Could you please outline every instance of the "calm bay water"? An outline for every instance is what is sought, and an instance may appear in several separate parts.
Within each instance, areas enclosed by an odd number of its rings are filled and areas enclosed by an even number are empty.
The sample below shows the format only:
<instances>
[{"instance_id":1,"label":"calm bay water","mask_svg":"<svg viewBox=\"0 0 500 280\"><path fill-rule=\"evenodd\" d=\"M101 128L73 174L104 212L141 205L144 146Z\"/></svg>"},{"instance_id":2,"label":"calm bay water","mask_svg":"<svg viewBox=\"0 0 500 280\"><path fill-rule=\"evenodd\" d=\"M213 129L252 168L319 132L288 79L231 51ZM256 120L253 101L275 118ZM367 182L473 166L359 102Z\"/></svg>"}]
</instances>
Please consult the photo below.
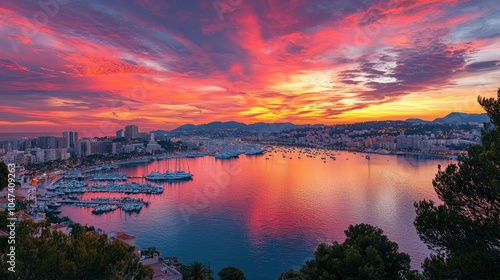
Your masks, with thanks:
<instances>
[{"instance_id":1,"label":"calm bay water","mask_svg":"<svg viewBox=\"0 0 500 280\"><path fill-rule=\"evenodd\" d=\"M437 199L431 183L437 171L437 164L447 166L448 160L426 160L400 156L372 155L369 161L361 153L336 152L336 162L327 157L326 164L319 158L309 158L289 153L285 159L278 153L266 160L264 156L241 156L237 159L219 160L208 157L181 160L195 176L192 181L177 183L164 183L164 193L160 195L132 195L150 201L151 205L137 214L130 215L120 211L97 216L91 214L91 209L69 206L61 207L62 215L67 215L74 221L108 231L125 231L137 236L137 245L143 248L154 246L165 256L178 256L184 264L197 260L210 265L215 275L221 268L232 265L241 268L248 279L276 279L286 269L299 269L307 259L311 259L318 243L337 241L341 242L345 239L344 232L350 224L367 223L380 227L391 240L398 243L401 251L411 254L413 268L417 269L429 252L420 240L412 223L415 217L413 202L423 199ZM139 165L122 166L120 172L138 176L156 170L165 170L167 165L165 161ZM121 197L125 194L86 194L84 198L108 196Z\"/></svg>"}]
</instances>

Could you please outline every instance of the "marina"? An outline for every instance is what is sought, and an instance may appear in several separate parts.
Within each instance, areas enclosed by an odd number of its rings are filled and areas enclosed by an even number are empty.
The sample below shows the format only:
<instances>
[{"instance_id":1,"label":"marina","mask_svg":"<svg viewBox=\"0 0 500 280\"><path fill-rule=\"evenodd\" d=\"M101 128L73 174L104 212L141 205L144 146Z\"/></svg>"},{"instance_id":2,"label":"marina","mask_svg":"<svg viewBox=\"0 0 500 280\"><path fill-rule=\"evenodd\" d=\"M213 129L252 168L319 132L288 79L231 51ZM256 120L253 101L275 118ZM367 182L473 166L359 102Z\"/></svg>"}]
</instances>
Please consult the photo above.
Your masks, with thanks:
<instances>
[{"instance_id":1,"label":"marina","mask_svg":"<svg viewBox=\"0 0 500 280\"><path fill-rule=\"evenodd\" d=\"M209 221L223 228L229 224L216 222L221 217L212 207L222 207L223 218L232 213L239 213L235 227L242 228L241 222L271 224L269 220L284 220L283 228L290 227L290 218L308 224L314 223L301 213L314 213L326 221L332 218L342 219L343 215L337 214L340 206L350 210L349 222L369 220L379 224L396 236L399 244L416 257L411 258L417 262L427 253L425 246L415 247L414 242L420 242L417 236L397 231L398 226L384 219L390 213L396 213L401 210L392 209L392 205L407 194L412 187L407 185L405 178L423 176L408 173L419 169L420 164L427 167L428 174L433 174L435 168L425 164L434 160L407 154L392 154L382 151L372 151L354 152L316 148L277 146L259 146L263 152L246 145L230 147L219 151L188 156L184 153L160 156L142 163L112 165L120 168L90 168L70 171L74 176L62 176L51 185L45 187L44 198L48 211L68 215L77 222L81 214L85 223L90 222L102 228L126 230L148 239L154 239L157 244L163 243L144 232L135 232L136 228L130 226L121 219L139 216L144 219L145 228L157 228L148 215L154 215L163 227L170 227L164 221L174 221L175 229L190 235L185 230L201 231L204 226L199 228L190 226L192 219ZM389 201L377 201L377 197L369 197L368 201L352 199L361 195L355 191L373 184L386 187L391 186L392 192L399 193ZM294 229L297 233L312 235L346 228L348 224L333 227L321 223L318 231L304 228ZM253 197L250 208L245 208L248 213L240 213L239 206L233 205L232 200L247 199ZM329 199L309 201L309 195L296 195L287 188L297 189L302 194L316 192ZM316 244L315 239L306 239L311 247L296 251L304 255L296 255L294 259L310 254ZM162 250L167 250L189 261L189 257L176 247L162 245ZM246 255L253 246L272 251L269 247L272 242L266 239L265 244L246 247ZM296 205L290 205L288 200L282 201L278 193L287 193ZM258 233L247 233L250 242L256 238L264 238ZM273 238L283 241L296 239L295 233L282 240L275 233ZM344 182L357 182L355 186L337 184L337 180ZM406 204L409 208L405 211L414 215L411 202ZM344 200L354 205L365 205L350 209ZM174 175L186 175L188 179L168 177ZM280 232L279 228L274 227L263 231ZM220 244L216 237L207 237L215 244ZM190 247L180 236L176 236L184 246ZM112 225L98 218L113 219ZM263 263L253 261L253 265L266 267ZM250 174L267 174L271 177L255 176ZM122 194L132 197L124 202ZM306 171L309 176L303 178L299 175ZM257 215L255 222L247 215ZM98 182L95 178L112 179ZM358 211L366 208L371 210L365 213ZM440 161L450 162L448 156ZM428 192L426 197L432 193L432 184ZM126 177L126 181L114 179ZM415 186L426 185L422 181ZM305 187L311 185L317 186L311 189ZM241 268L246 266L242 263L237 263ZM244 170L241 174L233 170ZM342 238L341 232L335 239ZM228 157L234 160L220 160ZM359 170L353 175L351 170ZM420 194L411 197L424 197ZM366 214L375 211L376 215ZM283 243L286 248L292 245ZM406 227L412 227L411 221ZM189 240L198 240L192 236Z\"/></svg>"},{"instance_id":2,"label":"marina","mask_svg":"<svg viewBox=\"0 0 500 280\"><path fill-rule=\"evenodd\" d=\"M289 1L262 0L164 1L139 0L99 1L22 0L1 2L0 13L2 40L0 65L0 238L10 244L0 246L2 279L41 279L248 280L413 279L469 279L500 280L500 200L500 89L498 82L500 75L500 0L338 1L311 0Z\"/></svg>"},{"instance_id":3,"label":"marina","mask_svg":"<svg viewBox=\"0 0 500 280\"><path fill-rule=\"evenodd\" d=\"M103 173L99 174L96 174L89 177L89 180L94 181L125 181L128 179L128 175L127 174L119 173Z\"/></svg>"},{"instance_id":4,"label":"marina","mask_svg":"<svg viewBox=\"0 0 500 280\"><path fill-rule=\"evenodd\" d=\"M80 207L93 208L92 214L101 214L114 211L120 209L126 212L130 213L135 212L139 212L143 206L149 207L150 203L151 202L145 201L141 198L133 198L129 196L125 197L116 198L110 197L94 197L90 199L58 199L44 202L48 210L54 213L61 212L56 210L63 205L68 205Z\"/></svg>"},{"instance_id":5,"label":"marina","mask_svg":"<svg viewBox=\"0 0 500 280\"><path fill-rule=\"evenodd\" d=\"M65 183L61 183L46 187L45 189L50 192L46 194L50 196L52 192L56 195L78 194L78 193L82 194L88 192L96 192L119 193L123 193L128 194L132 193L137 194L141 193L150 194L159 194L163 192L163 187L159 185L155 185L147 183L137 183L135 182L118 184L111 182L106 183L108 184L99 184L95 183L91 184L87 184L81 181L73 181L75 180Z\"/></svg>"},{"instance_id":6,"label":"marina","mask_svg":"<svg viewBox=\"0 0 500 280\"><path fill-rule=\"evenodd\" d=\"M177 256L187 263L197 260L210 261L214 270L218 270L230 264L240 267L250 279L277 279L279 274L294 264L299 265L311 257L319 242L342 241L345 237L343 232L350 224L368 222L379 227L400 245L401 251L410 253L413 267L418 267L428 253L427 249L413 230L414 201L425 198L436 199L432 183L438 164L445 165L449 160L430 160L414 157L369 153L371 160L366 160L367 153L309 148L267 147L263 155L249 155L241 154L235 160L220 160L212 156L183 159L189 164L190 173L195 174L192 180L180 181L149 182L163 187L163 193L153 195L142 193L128 195L150 202L149 207L143 206L140 212L126 212L116 204L117 209L100 214L92 214L93 207L74 206L75 201L61 202L62 196L55 196L56 202L63 204L58 209L73 220L108 230L126 231L137 236L137 244L141 247L147 247L153 244L161 251ZM119 172L128 174L128 183L144 184L143 178L133 179L155 171L166 173L170 159L152 161L148 164L121 165ZM121 193L88 192L73 195L100 205L106 205L111 203L91 201L92 197L122 197ZM207 248L195 256L189 253L200 246ZM241 259L234 259L234 248L238 248ZM263 274L273 276L268 278L258 278ZM270 258L280 260L269 263ZM87 182L87 188L94 183ZM216 259L211 252L217 252Z\"/></svg>"}]
</instances>

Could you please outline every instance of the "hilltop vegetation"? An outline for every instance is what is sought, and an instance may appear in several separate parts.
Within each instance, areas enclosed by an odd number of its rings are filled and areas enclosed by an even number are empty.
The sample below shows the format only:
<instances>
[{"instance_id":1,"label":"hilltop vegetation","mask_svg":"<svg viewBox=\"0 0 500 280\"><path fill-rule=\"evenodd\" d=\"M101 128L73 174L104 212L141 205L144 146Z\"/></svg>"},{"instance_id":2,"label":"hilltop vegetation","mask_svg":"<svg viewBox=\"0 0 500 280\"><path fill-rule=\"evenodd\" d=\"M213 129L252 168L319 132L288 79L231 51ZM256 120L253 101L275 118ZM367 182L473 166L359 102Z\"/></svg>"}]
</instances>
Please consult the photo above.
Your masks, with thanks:
<instances>
[{"instance_id":1,"label":"hilltop vegetation","mask_svg":"<svg viewBox=\"0 0 500 280\"><path fill-rule=\"evenodd\" d=\"M125 246L118 241L108 242L106 235L97 236L86 233L85 229L78 225L70 236L57 231L51 232L47 223L37 223L27 220L19 223L16 228L16 255L15 274L8 270L8 258L5 245L6 240L2 240L0 270L0 279L21 279L25 280L48 279L144 279L152 276L152 269L139 263L139 259L133 252L133 248Z\"/></svg>"}]
</instances>

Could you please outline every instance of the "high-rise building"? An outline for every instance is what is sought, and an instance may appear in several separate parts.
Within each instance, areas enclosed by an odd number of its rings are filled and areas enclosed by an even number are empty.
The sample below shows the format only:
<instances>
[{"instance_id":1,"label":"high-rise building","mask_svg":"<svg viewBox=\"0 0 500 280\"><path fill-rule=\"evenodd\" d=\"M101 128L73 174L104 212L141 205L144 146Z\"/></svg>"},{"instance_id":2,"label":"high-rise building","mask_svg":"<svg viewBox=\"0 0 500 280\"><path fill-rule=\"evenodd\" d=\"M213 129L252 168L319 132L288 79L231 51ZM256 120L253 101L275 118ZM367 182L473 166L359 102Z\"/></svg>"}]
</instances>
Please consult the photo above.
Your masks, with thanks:
<instances>
[{"instance_id":1,"label":"high-rise building","mask_svg":"<svg viewBox=\"0 0 500 280\"><path fill-rule=\"evenodd\" d=\"M45 149L44 152L44 160L47 161L56 160L57 156L56 158L56 150L54 149Z\"/></svg>"},{"instance_id":2,"label":"high-rise building","mask_svg":"<svg viewBox=\"0 0 500 280\"><path fill-rule=\"evenodd\" d=\"M91 144L89 140L87 139L83 139L78 141L76 147L76 151L77 155L82 156L87 156L91 154Z\"/></svg>"},{"instance_id":3,"label":"high-rise building","mask_svg":"<svg viewBox=\"0 0 500 280\"><path fill-rule=\"evenodd\" d=\"M57 148L57 138L53 136L39 136L37 140L37 146L42 149L53 149Z\"/></svg>"},{"instance_id":4,"label":"high-rise building","mask_svg":"<svg viewBox=\"0 0 500 280\"><path fill-rule=\"evenodd\" d=\"M141 138L146 141L149 141L150 139L150 134L146 132L142 132L144 133L139 133L137 137L137 138Z\"/></svg>"},{"instance_id":5,"label":"high-rise building","mask_svg":"<svg viewBox=\"0 0 500 280\"><path fill-rule=\"evenodd\" d=\"M43 150L39 148L34 151L34 152L36 156L36 159L37 163L41 163L45 162L45 159L44 154L45 156L44 150Z\"/></svg>"},{"instance_id":6,"label":"high-rise building","mask_svg":"<svg viewBox=\"0 0 500 280\"><path fill-rule=\"evenodd\" d=\"M113 143L112 144L112 154L118 154L123 153L123 143L119 142L115 142Z\"/></svg>"},{"instance_id":7,"label":"high-rise building","mask_svg":"<svg viewBox=\"0 0 500 280\"><path fill-rule=\"evenodd\" d=\"M63 148L67 149L68 148L68 144L66 139L63 137L56 137L56 148L61 149L59 148Z\"/></svg>"},{"instance_id":8,"label":"high-rise building","mask_svg":"<svg viewBox=\"0 0 500 280\"><path fill-rule=\"evenodd\" d=\"M116 131L116 138L122 138L123 136L123 129L119 129L121 130Z\"/></svg>"},{"instance_id":9,"label":"high-rise building","mask_svg":"<svg viewBox=\"0 0 500 280\"><path fill-rule=\"evenodd\" d=\"M126 126L125 129L124 137L127 138L135 138L139 137L138 126L134 125L128 125L130 126Z\"/></svg>"},{"instance_id":10,"label":"high-rise building","mask_svg":"<svg viewBox=\"0 0 500 280\"><path fill-rule=\"evenodd\" d=\"M90 149L92 154L108 154L112 153L112 141L108 139L103 139L105 140L101 140L91 141L90 145Z\"/></svg>"},{"instance_id":11,"label":"high-rise building","mask_svg":"<svg viewBox=\"0 0 500 280\"><path fill-rule=\"evenodd\" d=\"M67 146L66 144L66 148L70 148L74 149L76 148L76 144L78 140L78 132L70 131L66 131L68 132L63 132L63 138L65 139Z\"/></svg>"}]
</instances>

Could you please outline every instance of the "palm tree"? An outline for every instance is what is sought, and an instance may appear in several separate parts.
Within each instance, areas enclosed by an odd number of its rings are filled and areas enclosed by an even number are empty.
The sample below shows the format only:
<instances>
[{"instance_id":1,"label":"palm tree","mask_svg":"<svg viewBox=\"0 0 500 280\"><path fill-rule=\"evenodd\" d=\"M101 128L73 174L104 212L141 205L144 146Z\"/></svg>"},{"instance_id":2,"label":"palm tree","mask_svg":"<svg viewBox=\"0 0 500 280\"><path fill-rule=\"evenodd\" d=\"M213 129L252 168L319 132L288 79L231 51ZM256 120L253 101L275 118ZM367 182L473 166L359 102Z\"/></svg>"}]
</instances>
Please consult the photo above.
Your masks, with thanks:
<instances>
[{"instance_id":1,"label":"palm tree","mask_svg":"<svg viewBox=\"0 0 500 280\"><path fill-rule=\"evenodd\" d=\"M157 247L149 247L146 249L141 251L141 255L143 255L147 257L153 258L155 253L159 253L158 254L159 257L160 253L156 248Z\"/></svg>"},{"instance_id":2,"label":"palm tree","mask_svg":"<svg viewBox=\"0 0 500 280\"><path fill-rule=\"evenodd\" d=\"M150 247L148 248L150 252L150 256L153 257L155 253L158 253L159 256L159 252L156 247Z\"/></svg>"},{"instance_id":3,"label":"palm tree","mask_svg":"<svg viewBox=\"0 0 500 280\"><path fill-rule=\"evenodd\" d=\"M189 280L209 280L214 279L211 274L212 272L209 268L205 267L201 262L195 261L186 266L184 266L182 270L183 278Z\"/></svg>"}]
</instances>

